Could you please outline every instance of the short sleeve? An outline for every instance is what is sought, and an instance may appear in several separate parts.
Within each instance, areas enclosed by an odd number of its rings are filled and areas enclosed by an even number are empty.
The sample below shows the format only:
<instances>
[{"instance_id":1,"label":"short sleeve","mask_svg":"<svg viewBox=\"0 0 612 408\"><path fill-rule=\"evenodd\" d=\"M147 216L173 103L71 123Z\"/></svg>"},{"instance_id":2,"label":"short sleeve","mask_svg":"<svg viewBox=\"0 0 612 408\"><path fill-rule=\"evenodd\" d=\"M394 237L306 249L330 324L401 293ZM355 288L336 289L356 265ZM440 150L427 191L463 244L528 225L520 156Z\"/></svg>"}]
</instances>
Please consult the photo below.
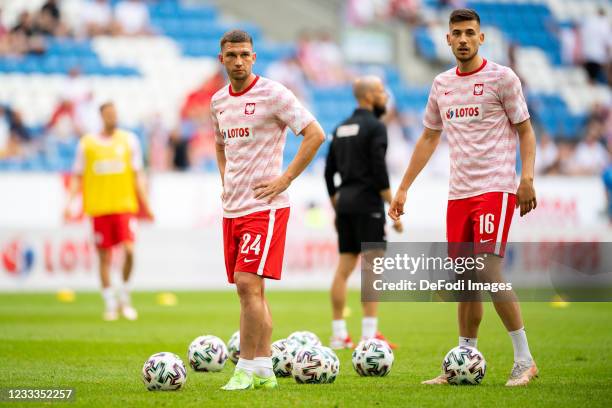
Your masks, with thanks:
<instances>
[{"instance_id":1,"label":"short sleeve","mask_svg":"<svg viewBox=\"0 0 612 408\"><path fill-rule=\"evenodd\" d=\"M315 120L314 116L308 111L291 91L281 85L280 90L275 97L276 101L275 115L279 121L287 126L297 135L301 133L309 124Z\"/></svg>"},{"instance_id":2,"label":"short sleeve","mask_svg":"<svg viewBox=\"0 0 612 408\"><path fill-rule=\"evenodd\" d=\"M137 136L133 133L128 133L128 143L130 147L131 155L131 163L133 171L140 171L144 168L143 159L142 148Z\"/></svg>"},{"instance_id":3,"label":"short sleeve","mask_svg":"<svg viewBox=\"0 0 612 408\"><path fill-rule=\"evenodd\" d=\"M506 72L499 82L498 94L502 105L505 111L507 116L512 124L517 124L525 121L530 117L520 81L517 75L509 67Z\"/></svg>"},{"instance_id":4,"label":"short sleeve","mask_svg":"<svg viewBox=\"0 0 612 408\"><path fill-rule=\"evenodd\" d=\"M84 145L83 140L85 136L82 136L79 142L76 150L76 154L72 169L73 174L78 175L82 175L84 171L85 160Z\"/></svg>"},{"instance_id":5,"label":"short sleeve","mask_svg":"<svg viewBox=\"0 0 612 408\"><path fill-rule=\"evenodd\" d=\"M215 138L215 143L219 145L223 145L225 144L223 136L219 127L219 122L216 116L216 111L214 108L214 102L211 102L211 110L210 108L211 115L211 119L213 126Z\"/></svg>"},{"instance_id":6,"label":"short sleeve","mask_svg":"<svg viewBox=\"0 0 612 408\"><path fill-rule=\"evenodd\" d=\"M442 119L440 115L439 107L437 101L437 86L435 80L431 88L429 95L424 117L423 121L423 125L428 128L434 130L443 130L443 124Z\"/></svg>"}]
</instances>

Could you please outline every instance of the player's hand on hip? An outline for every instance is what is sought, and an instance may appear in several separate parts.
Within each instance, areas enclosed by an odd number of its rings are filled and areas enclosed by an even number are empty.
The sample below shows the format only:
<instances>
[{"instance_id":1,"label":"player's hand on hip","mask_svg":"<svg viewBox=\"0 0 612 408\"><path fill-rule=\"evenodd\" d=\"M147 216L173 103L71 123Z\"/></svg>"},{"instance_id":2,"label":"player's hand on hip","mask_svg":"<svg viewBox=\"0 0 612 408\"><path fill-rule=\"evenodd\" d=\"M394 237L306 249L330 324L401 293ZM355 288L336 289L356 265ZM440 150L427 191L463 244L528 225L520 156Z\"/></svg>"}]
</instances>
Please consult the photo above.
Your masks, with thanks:
<instances>
[{"instance_id":1,"label":"player's hand on hip","mask_svg":"<svg viewBox=\"0 0 612 408\"><path fill-rule=\"evenodd\" d=\"M393 221L399 221L400 217L404 214L404 207L406 200L407 195L406 191L398 190L398 191L392 201L389 209L388 214Z\"/></svg>"},{"instance_id":2,"label":"player's hand on hip","mask_svg":"<svg viewBox=\"0 0 612 408\"><path fill-rule=\"evenodd\" d=\"M520 215L521 217L533 210L537 207L537 203L535 191L532 180L526 180L522 179L519 185L516 195L516 207L520 207Z\"/></svg>"},{"instance_id":3,"label":"player's hand on hip","mask_svg":"<svg viewBox=\"0 0 612 408\"><path fill-rule=\"evenodd\" d=\"M393 224L393 229L398 233L402 233L403 231L403 225L401 221L402 220L395 220Z\"/></svg>"},{"instance_id":4,"label":"player's hand on hip","mask_svg":"<svg viewBox=\"0 0 612 408\"><path fill-rule=\"evenodd\" d=\"M281 175L281 176L273 180L259 183L255 185L253 189L255 193L255 198L259 200L267 200L269 204L276 196L280 194L288 188L291 182L290 178L285 175Z\"/></svg>"}]
</instances>

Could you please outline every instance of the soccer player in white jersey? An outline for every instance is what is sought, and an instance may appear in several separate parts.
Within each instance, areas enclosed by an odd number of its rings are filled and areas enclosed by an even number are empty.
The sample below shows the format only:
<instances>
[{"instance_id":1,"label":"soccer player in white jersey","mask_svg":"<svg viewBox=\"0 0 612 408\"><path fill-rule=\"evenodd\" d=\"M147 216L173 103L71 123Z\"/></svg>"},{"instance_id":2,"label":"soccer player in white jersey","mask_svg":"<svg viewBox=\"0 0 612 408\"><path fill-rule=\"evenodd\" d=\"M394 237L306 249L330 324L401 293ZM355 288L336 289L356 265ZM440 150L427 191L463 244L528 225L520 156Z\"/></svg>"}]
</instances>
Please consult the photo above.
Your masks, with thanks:
<instances>
[{"instance_id":1,"label":"soccer player in white jersey","mask_svg":"<svg viewBox=\"0 0 612 408\"><path fill-rule=\"evenodd\" d=\"M278 388L272 368L271 349L272 320L269 306L264 293L264 278L280 280L289 210L289 200L285 191L291 183L308 165L325 139L325 133L312 115L287 88L277 82L252 74L252 66L256 60L251 36L242 30L234 30L225 34L220 42L221 50L219 59L226 69L230 82L212 97L211 112L216 134L216 154L223 187L222 199L224 212L223 227L225 263L228 281L236 285L241 304L240 325L240 357L233 375L223 390L239 390L255 388ZM299 150L286 170L282 172L282 162L287 128L303 137Z\"/></svg>"},{"instance_id":2,"label":"soccer player in white jersey","mask_svg":"<svg viewBox=\"0 0 612 408\"><path fill-rule=\"evenodd\" d=\"M431 89L424 119L424 130L416 145L406 172L389 210L390 217L396 221L403 214L408 190L435 150L443 130L450 144L451 168L447 214L447 239L449 243L473 243L475 254L495 254L485 258L485 268L488 279L503 283L501 272L505 246L514 209L519 206L521 217L537 207L533 184L535 151L535 138L519 79L511 69L486 60L478 54L479 46L483 44L485 36L480 30L480 18L474 10L460 9L451 12L447 42L456 58L457 67L440 74L435 78ZM512 301L493 299L495 308L511 338L514 349L514 364L507 386L525 385L539 373L529 349L519 305L512 292ZM484 309L480 300L458 303L459 345L476 347L478 330ZM516 183L516 150L517 136L520 143L522 170L518 189ZM447 384L446 376L440 375L424 384Z\"/></svg>"}]
</instances>

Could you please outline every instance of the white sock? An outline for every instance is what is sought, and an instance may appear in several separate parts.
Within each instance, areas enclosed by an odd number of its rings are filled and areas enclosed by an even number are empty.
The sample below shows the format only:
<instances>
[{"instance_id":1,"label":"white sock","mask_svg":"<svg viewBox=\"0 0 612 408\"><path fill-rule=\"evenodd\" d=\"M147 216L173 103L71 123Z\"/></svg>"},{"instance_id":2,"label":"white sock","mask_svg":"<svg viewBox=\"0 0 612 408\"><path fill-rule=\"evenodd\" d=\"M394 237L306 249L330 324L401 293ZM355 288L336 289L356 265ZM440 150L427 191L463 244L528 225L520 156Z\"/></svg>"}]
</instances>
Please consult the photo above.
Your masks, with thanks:
<instances>
[{"instance_id":1,"label":"white sock","mask_svg":"<svg viewBox=\"0 0 612 408\"><path fill-rule=\"evenodd\" d=\"M514 362L523 361L532 361L532 356L529 349L526 333L524 327L523 328L513 331L508 332L511 338L513 346L514 352Z\"/></svg>"},{"instance_id":2,"label":"white sock","mask_svg":"<svg viewBox=\"0 0 612 408\"><path fill-rule=\"evenodd\" d=\"M255 363L254 373L260 377L267 378L274 375L273 366L271 357L255 357L254 361Z\"/></svg>"},{"instance_id":3,"label":"white sock","mask_svg":"<svg viewBox=\"0 0 612 408\"><path fill-rule=\"evenodd\" d=\"M105 305L106 310L110 311L118 309L117 308L117 299L116 299L114 291L112 287L107 287L109 288L103 288L102 291L102 295Z\"/></svg>"},{"instance_id":4,"label":"white sock","mask_svg":"<svg viewBox=\"0 0 612 408\"><path fill-rule=\"evenodd\" d=\"M345 320L341 319L343 320L333 320L332 322L332 326L333 336L337 338L345 339L348 337L348 333L346 324Z\"/></svg>"},{"instance_id":5,"label":"white sock","mask_svg":"<svg viewBox=\"0 0 612 408\"><path fill-rule=\"evenodd\" d=\"M119 289L119 302L120 302L122 306L127 306L131 305L131 300L129 284L127 282L123 282Z\"/></svg>"},{"instance_id":6,"label":"white sock","mask_svg":"<svg viewBox=\"0 0 612 408\"><path fill-rule=\"evenodd\" d=\"M367 339L372 338L376 335L377 329L377 320L379 320L375 317L364 317L362 320L362 337Z\"/></svg>"},{"instance_id":7,"label":"white sock","mask_svg":"<svg viewBox=\"0 0 612 408\"><path fill-rule=\"evenodd\" d=\"M460 335L459 340L459 346L467 346L477 348L477 344L478 340L479 339L475 338L461 337Z\"/></svg>"},{"instance_id":8,"label":"white sock","mask_svg":"<svg viewBox=\"0 0 612 408\"><path fill-rule=\"evenodd\" d=\"M236 369L241 369L245 371L250 375L252 375L256 367L256 361L254 360L249 360L241 358L240 357L236 366Z\"/></svg>"}]
</instances>

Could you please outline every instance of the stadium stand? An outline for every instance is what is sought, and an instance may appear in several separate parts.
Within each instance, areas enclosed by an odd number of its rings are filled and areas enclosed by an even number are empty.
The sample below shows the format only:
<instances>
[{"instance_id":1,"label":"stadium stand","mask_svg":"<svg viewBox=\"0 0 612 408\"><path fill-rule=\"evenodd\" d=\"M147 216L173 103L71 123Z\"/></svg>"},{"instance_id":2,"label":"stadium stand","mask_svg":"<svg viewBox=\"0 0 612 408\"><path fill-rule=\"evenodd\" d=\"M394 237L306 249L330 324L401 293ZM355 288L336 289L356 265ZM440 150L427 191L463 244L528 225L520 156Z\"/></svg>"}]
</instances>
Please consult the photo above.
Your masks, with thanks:
<instances>
[{"instance_id":1,"label":"stadium stand","mask_svg":"<svg viewBox=\"0 0 612 408\"><path fill-rule=\"evenodd\" d=\"M398 124L407 139L413 138L421 126L418 118L424 109L430 85L401 74L402 66L344 66L339 45L330 42L326 33L283 43L267 40L264 27L251 21L237 22L227 18L219 7L206 3L187 4L177 0L148 1L145 35L128 35L113 24L110 34L90 37L82 18L89 3L83 0L63 0L61 4L61 24L69 35L58 28L55 33L33 34L38 40L36 50L0 48L0 105L21 115L30 135L27 139L13 137L12 122L0 116L0 170L68 171L80 132L85 126L77 121L91 119L91 109L97 102L111 99L117 102L123 125L137 132L146 148L173 146L172 140L185 140L196 147L189 167L193 169L215 169L208 118L181 117L180 109L188 95L216 76L219 37L231 27L245 28L254 36L258 55L257 70L264 75L273 67L291 68L293 58L300 72L289 74L304 83L303 92L295 91L311 108L327 132L353 110L350 79L357 72L374 72L384 76L392 93ZM539 130L551 136L556 143L580 144L594 126L599 133L602 149L610 135L610 86L602 80L594 83L577 61L565 61L563 37L580 23L579 16L594 15L602 5L611 16L610 3L596 0L579 1L544 0L484 1L463 2L480 13L488 41L482 52L487 58L512 66L523 80L533 118ZM389 19L394 24L410 24L420 58L431 62L432 66L451 66L452 56L445 42L447 10L438 0L423 0L420 9L402 13L390 7L388 15L374 19ZM11 31L25 10L32 14L35 25L45 0L20 1L8 0L1 5L0 43L11 44ZM66 90L82 86L88 90L67 115L74 123L72 134L57 136L56 126L49 126L52 117L67 99ZM308 63L330 55L339 55L338 66L327 71L336 76L336 81L323 83L308 68ZM297 150L299 139L289 137L285 158L286 163ZM97 1L116 10L121 1ZM76 80L67 74L77 68L81 75ZM8 148L11 140L23 148ZM157 169L169 168L160 164Z\"/></svg>"}]
</instances>

